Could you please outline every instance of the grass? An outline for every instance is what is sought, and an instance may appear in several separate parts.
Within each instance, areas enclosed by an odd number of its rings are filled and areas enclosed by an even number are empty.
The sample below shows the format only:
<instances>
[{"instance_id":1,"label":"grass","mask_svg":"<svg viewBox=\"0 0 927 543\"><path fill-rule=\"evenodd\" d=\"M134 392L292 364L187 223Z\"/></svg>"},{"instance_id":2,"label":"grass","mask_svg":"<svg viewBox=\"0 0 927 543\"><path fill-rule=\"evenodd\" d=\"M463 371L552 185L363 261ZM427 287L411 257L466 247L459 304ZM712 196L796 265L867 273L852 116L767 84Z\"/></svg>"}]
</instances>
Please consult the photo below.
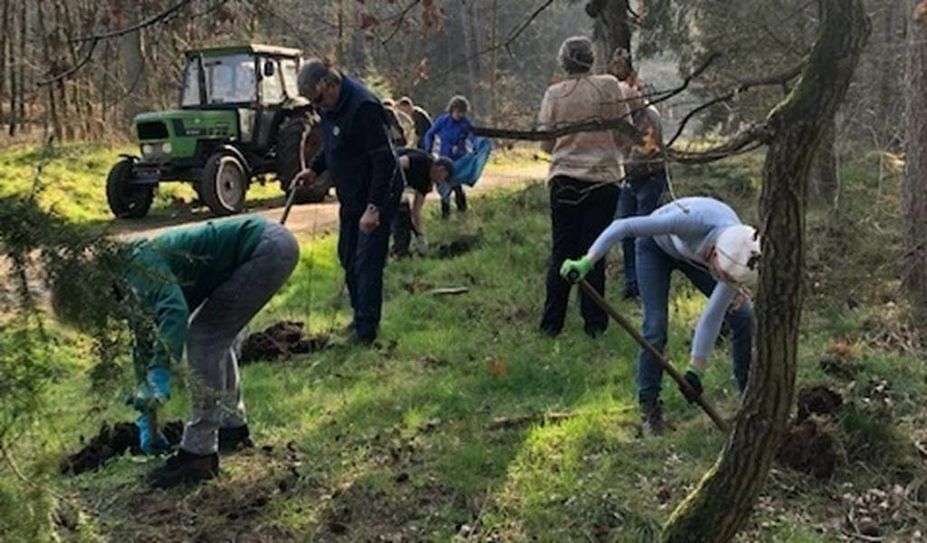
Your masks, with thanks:
<instances>
[{"instance_id":1,"label":"grass","mask_svg":"<svg viewBox=\"0 0 927 543\"><path fill-rule=\"evenodd\" d=\"M35 487L17 481L7 467L0 468L0 525L12 540L48 539L48 525L68 541L268 540L317 541L653 541L670 512L715 460L724 438L665 381L666 414L676 429L661 438L638 440L634 385L636 346L615 326L596 341L586 338L574 307L562 334L554 339L538 335L549 234L546 191L541 184L501 189L475 199L472 212L443 223L430 216L429 236L433 245L466 233L482 236L478 249L453 259L417 259L391 263L387 270L383 328L377 349L341 348L279 362L256 363L243 368L244 393L257 442L269 447L222 459L223 474L217 481L192 489L152 493L139 484L139 477L159 461L129 457L118 459L98 472L71 478L53 475L56 459L98 428L99 421L128 419L133 414L114 397L94 397L83 372L57 385L50 407L13 450ZM821 292L810 296L800 352L799 384L824 382L843 391L851 407L841 422L854 451L832 481L819 482L778 467L774 470L750 528L741 541L799 542L838 541L849 505L832 497L924 479L924 467L912 456L914 433L925 418L927 368L913 357L867 333L867 326L891 326L878 295L892 279L882 262L866 263L885 241L877 230L862 228L853 251L836 254L821 244L841 242L841 236L813 238L810 264L840 275ZM326 332L350 319L335 254L335 235L321 234L303 244L300 265L283 290L255 320L254 329L284 318L308 321L313 332ZM734 201L746 217L754 217L759 160L753 156L718 166L673 170L678 194L714 192ZM685 361L688 341L704 299L681 281L673 283L669 358ZM709 398L728 416L738 405L725 345L714 352L705 383ZM823 373L817 362L839 342L849 343L862 368L852 384ZM917 524L909 503L900 503L901 521L885 520L888 540L908 540ZM623 313L639 321L640 308L620 300L619 265L613 256L607 295ZM439 298L405 288L412 282L438 287L468 286L467 295ZM94 156L102 173L109 151L94 149L62 154L62 160L87 165ZM845 213L880 221L882 206L866 209L866 199L849 203ZM848 178L847 195L864 195L869 169L861 167ZM809 230L825 230L832 217L818 210L809 217ZM187 413L183 392L167 406L173 418ZM26 151L16 151L1 160L29 169ZM528 415L536 418L500 426L492 421ZM861 279L855 264L882 274ZM79 217L103 221L105 208ZM871 383L886 381L885 394L874 392ZM851 295L859 298L851 309L845 299Z\"/></svg>"},{"instance_id":2,"label":"grass","mask_svg":"<svg viewBox=\"0 0 927 543\"><path fill-rule=\"evenodd\" d=\"M36 190L42 206L76 222L94 225L107 224L113 219L105 198L106 179L110 168L119 160L121 154L138 154L137 148L130 146L113 148L105 144L67 144L50 147L18 146L0 153L0 197L15 194L28 194ZM151 212L151 216L162 216L185 212L195 198L193 187L185 183L167 183L160 186ZM257 183L249 189L247 206L251 208L279 198L282 193L274 182L263 186Z\"/></svg>"}]
</instances>

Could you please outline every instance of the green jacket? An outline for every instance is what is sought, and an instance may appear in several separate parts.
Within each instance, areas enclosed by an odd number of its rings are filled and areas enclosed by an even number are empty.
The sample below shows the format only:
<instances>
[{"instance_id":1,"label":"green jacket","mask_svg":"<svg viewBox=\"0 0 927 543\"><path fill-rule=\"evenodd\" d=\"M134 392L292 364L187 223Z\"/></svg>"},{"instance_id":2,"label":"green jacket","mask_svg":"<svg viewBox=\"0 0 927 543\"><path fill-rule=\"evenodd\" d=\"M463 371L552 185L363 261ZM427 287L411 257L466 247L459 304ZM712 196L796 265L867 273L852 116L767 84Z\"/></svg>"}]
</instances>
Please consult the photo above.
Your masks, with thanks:
<instances>
[{"instance_id":1,"label":"green jacket","mask_svg":"<svg viewBox=\"0 0 927 543\"><path fill-rule=\"evenodd\" d=\"M137 314L131 319L136 338L133 356L136 372L141 376L151 367L168 367L181 359L186 338L190 313L208 298L216 288L229 279L236 269L250 258L265 229L266 221L263 217L253 215L175 230L153 239L136 242L132 246L127 282L137 301Z\"/></svg>"}]
</instances>

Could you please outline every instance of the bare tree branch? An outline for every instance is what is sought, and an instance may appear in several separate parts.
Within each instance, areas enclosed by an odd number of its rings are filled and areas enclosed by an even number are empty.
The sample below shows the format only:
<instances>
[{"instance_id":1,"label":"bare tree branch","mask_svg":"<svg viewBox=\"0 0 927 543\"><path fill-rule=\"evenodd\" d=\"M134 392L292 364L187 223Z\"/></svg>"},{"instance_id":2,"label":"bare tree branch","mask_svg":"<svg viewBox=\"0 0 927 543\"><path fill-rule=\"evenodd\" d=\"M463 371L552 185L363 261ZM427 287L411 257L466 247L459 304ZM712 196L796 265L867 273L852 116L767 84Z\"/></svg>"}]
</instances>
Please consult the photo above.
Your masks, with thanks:
<instances>
[{"instance_id":1,"label":"bare tree branch","mask_svg":"<svg viewBox=\"0 0 927 543\"><path fill-rule=\"evenodd\" d=\"M720 103L729 101L742 93L759 86L782 85L800 75L806 64L806 60L788 69L781 73L762 78L741 81L732 89L726 93L716 97L700 105L687 113L683 118L674 134L665 145L670 148L682 134L686 127L689 121L701 112L711 107Z\"/></svg>"},{"instance_id":2,"label":"bare tree branch","mask_svg":"<svg viewBox=\"0 0 927 543\"><path fill-rule=\"evenodd\" d=\"M545 0L545 2L537 8L523 21L514 27L508 34L505 40L501 42L485 48L473 54L466 57L437 76L439 79L443 78L452 73L472 60L480 57L495 50L504 49L508 50L511 45L533 22L542 13L554 3L554 0Z\"/></svg>"},{"instance_id":3,"label":"bare tree branch","mask_svg":"<svg viewBox=\"0 0 927 543\"><path fill-rule=\"evenodd\" d=\"M398 32L402 25L409 11L421 2L421 0L412 0L396 17L393 30L385 39L381 40L381 45L386 46L388 42L390 42Z\"/></svg>"},{"instance_id":4,"label":"bare tree branch","mask_svg":"<svg viewBox=\"0 0 927 543\"><path fill-rule=\"evenodd\" d=\"M70 41L77 43L110 39L122 36L161 22L166 20L177 14L194 1L192 0L181 0L165 10L146 19L134 25L119 30L111 31L84 37L76 38ZM229 0L219 0L220 5L225 3Z\"/></svg>"}]
</instances>

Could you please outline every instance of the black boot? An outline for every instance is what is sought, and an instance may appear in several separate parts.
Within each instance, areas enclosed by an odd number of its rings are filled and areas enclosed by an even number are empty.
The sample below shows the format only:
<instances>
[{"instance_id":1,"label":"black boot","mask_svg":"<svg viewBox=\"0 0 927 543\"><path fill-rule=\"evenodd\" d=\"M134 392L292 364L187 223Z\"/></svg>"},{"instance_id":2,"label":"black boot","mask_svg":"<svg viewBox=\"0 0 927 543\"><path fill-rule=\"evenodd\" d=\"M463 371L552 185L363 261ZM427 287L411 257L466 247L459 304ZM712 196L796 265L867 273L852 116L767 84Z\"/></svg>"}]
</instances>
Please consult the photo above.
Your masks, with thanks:
<instances>
[{"instance_id":1,"label":"black boot","mask_svg":"<svg viewBox=\"0 0 927 543\"><path fill-rule=\"evenodd\" d=\"M188 452L183 449L179 449L176 453L168 458L165 465L151 471L147 477L148 484L155 488L169 488L188 483L193 483L214 478L218 475L218 453L203 455L198 455Z\"/></svg>"},{"instance_id":2,"label":"black boot","mask_svg":"<svg viewBox=\"0 0 927 543\"><path fill-rule=\"evenodd\" d=\"M659 435L663 432L664 426L662 415L662 401L658 398L650 400L641 400L640 404L642 415L642 435L645 437Z\"/></svg>"},{"instance_id":3,"label":"black boot","mask_svg":"<svg viewBox=\"0 0 927 543\"><path fill-rule=\"evenodd\" d=\"M449 200L441 199L441 219L445 220L449 219L450 215L451 205Z\"/></svg>"},{"instance_id":4,"label":"black boot","mask_svg":"<svg viewBox=\"0 0 927 543\"><path fill-rule=\"evenodd\" d=\"M458 186L454 188L455 199L455 203L458 211L463 212L467 211L467 201L466 196L464 190L462 186Z\"/></svg>"},{"instance_id":5,"label":"black boot","mask_svg":"<svg viewBox=\"0 0 927 543\"><path fill-rule=\"evenodd\" d=\"M221 453L233 452L241 449L254 447L254 444L250 437L249 427L245 425L237 428L220 428L218 435L218 448Z\"/></svg>"}]
</instances>

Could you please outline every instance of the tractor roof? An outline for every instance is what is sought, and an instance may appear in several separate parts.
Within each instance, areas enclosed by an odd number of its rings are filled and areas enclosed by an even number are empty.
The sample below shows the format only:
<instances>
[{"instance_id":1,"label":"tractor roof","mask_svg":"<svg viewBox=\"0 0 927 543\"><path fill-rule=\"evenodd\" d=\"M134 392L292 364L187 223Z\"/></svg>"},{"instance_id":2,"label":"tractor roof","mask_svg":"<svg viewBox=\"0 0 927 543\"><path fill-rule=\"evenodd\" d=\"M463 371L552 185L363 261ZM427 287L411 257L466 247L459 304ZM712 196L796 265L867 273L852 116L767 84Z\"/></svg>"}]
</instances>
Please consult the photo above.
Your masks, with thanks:
<instances>
[{"instance_id":1,"label":"tractor roof","mask_svg":"<svg viewBox=\"0 0 927 543\"><path fill-rule=\"evenodd\" d=\"M204 56L215 56L233 54L259 54L288 57L300 57L302 52L298 49L268 45L258 44L244 44L240 45L235 45L216 47L211 47L191 50L186 52L187 56L202 54Z\"/></svg>"}]
</instances>

